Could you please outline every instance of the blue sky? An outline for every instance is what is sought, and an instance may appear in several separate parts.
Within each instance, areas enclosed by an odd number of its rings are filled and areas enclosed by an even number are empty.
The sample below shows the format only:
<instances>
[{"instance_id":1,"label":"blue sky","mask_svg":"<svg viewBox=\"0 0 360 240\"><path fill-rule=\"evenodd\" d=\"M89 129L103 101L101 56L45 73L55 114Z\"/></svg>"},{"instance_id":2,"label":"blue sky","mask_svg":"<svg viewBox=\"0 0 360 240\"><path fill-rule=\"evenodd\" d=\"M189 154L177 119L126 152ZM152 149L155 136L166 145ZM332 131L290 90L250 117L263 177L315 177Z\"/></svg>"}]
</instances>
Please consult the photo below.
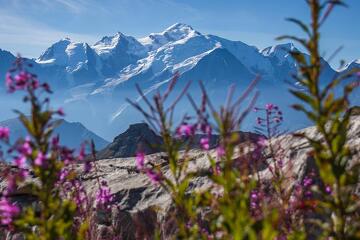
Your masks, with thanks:
<instances>
[{"instance_id":1,"label":"blue sky","mask_svg":"<svg viewBox=\"0 0 360 240\"><path fill-rule=\"evenodd\" d=\"M235 40L240 40L248 44L263 48L277 43L274 38L285 33L300 34L293 25L285 21L284 18L291 16L306 20L309 18L304 0L147 0L0 0L0 48L29 57L37 57L52 43L64 37L69 37L76 41L83 41L92 44L105 35L112 35L118 31L137 37L145 36L152 32L159 32L176 22L186 23L203 33L209 33ZM337 8L323 29L323 46L322 50L327 57L335 49L340 46L345 47L331 64L336 67L340 58L349 61L360 57L360 29L358 25L360 21L360 0L347 0L348 8Z\"/></svg>"}]
</instances>

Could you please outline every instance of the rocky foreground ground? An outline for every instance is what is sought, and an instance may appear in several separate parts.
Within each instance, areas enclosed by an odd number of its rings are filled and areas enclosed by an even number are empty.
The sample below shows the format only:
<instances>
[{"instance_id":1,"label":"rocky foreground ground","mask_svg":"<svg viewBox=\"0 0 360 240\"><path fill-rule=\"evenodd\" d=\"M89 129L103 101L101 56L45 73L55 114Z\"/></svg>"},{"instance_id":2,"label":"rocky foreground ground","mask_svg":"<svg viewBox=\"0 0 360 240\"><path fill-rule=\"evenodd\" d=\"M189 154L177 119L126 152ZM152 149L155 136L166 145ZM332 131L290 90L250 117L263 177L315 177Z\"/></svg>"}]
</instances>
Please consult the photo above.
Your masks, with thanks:
<instances>
[{"instance_id":1,"label":"rocky foreground ground","mask_svg":"<svg viewBox=\"0 0 360 240\"><path fill-rule=\"evenodd\" d=\"M140 173L136 169L134 156L128 158L120 158L102 159L97 161L98 172L97 173L100 177L107 180L114 196L114 200L118 207L114 207L111 214L107 217L103 216L97 218L98 229L96 239L103 239L104 235L109 231L110 225L114 226L124 239L136 239L140 236L135 237L134 229L140 226L151 231L156 227L157 222L161 222L170 207L170 198L168 194L161 190L161 188L151 183L146 176ZM313 160L308 155L309 147L305 140L301 140L295 137L291 134L286 134L274 140L281 142L281 145L284 150L284 166L292 166L291 168L287 167L283 170L288 174L297 177L288 184L289 188L302 179L309 171L315 167ZM360 161L360 115L351 117L351 125L349 133L349 146L355 153L353 157L353 161ZM205 152L200 150L192 150L193 161L190 167L195 168L208 168L209 164ZM34 198L26 187L18 190L14 197L16 202L32 202ZM95 172L91 172L82 179L86 188L91 192L96 191L96 183ZM195 188L206 186L208 180L204 177L200 177L195 179L192 186ZM317 134L314 127L310 127L299 131L313 136ZM164 157L164 153L157 153L146 156L156 161ZM265 168L259 170L261 176L265 179L270 177L270 172ZM208 154L216 156L215 150L210 150ZM165 165L163 170L166 172L169 168ZM1 182L0 187L3 188L5 183ZM285 164L290 161L293 164ZM268 163L272 160L268 158Z\"/></svg>"}]
</instances>

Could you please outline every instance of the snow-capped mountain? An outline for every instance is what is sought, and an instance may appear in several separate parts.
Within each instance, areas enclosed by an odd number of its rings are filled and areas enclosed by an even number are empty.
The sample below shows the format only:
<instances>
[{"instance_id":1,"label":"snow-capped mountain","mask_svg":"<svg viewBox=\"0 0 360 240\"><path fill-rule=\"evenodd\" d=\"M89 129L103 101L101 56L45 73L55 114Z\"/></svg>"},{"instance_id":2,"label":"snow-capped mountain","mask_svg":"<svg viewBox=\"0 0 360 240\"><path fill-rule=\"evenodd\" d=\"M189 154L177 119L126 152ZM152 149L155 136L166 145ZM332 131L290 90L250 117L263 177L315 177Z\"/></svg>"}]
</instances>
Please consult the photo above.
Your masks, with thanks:
<instances>
[{"instance_id":1,"label":"snow-capped mountain","mask_svg":"<svg viewBox=\"0 0 360 240\"><path fill-rule=\"evenodd\" d=\"M308 125L305 120L287 107L296 100L287 91L289 82L296 84L292 79L291 75L295 73L297 66L288 51L300 51L291 43L271 46L262 50L239 41L233 41L212 35L202 34L188 25L179 23L173 25L159 33L152 33L148 36L137 39L119 32L112 36L106 36L91 46L86 43L74 42L70 39L66 38L52 45L37 60L29 60L34 66L33 71L38 74L40 78L49 82L55 89L62 89L57 92L57 104L64 106L70 120L82 122L88 127L109 140L127 127L131 123L139 121L140 115L125 102L126 97L136 101L141 101L135 89L135 84L139 84L147 95L151 95L156 89L163 90L175 72L179 72L181 76L177 90L190 81L194 82L188 92L198 97L200 96L197 81L201 80L207 88L216 103L222 103L226 97L227 90L230 85L236 85L240 92L259 74L261 78L257 88L261 93L258 103L273 102L281 106L292 122L288 124L290 129L300 128ZM355 61L340 71L334 71L324 59L321 79L324 84L340 73L359 66L359 62ZM15 57L8 52L0 51L0 74L4 76L5 72ZM184 101L180 103L179 114L188 109L188 103Z\"/></svg>"},{"instance_id":2,"label":"snow-capped mountain","mask_svg":"<svg viewBox=\"0 0 360 240\"><path fill-rule=\"evenodd\" d=\"M139 41L143 46L147 47L148 51L152 51L157 49L163 46L168 43L177 41L179 40L188 38L195 35L201 35L200 33L194 30L191 26L184 24L180 23L176 23L160 33L152 33L148 36L143 38L140 38Z\"/></svg>"}]
</instances>

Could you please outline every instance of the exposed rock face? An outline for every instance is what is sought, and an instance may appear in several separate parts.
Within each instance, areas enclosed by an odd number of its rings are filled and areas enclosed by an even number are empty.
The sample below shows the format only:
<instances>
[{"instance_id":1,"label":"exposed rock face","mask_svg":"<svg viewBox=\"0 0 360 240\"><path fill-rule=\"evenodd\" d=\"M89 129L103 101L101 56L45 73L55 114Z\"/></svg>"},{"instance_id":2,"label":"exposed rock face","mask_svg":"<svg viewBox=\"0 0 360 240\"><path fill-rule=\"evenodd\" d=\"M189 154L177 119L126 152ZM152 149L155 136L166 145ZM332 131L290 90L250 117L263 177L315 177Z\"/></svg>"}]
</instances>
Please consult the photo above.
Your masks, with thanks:
<instances>
[{"instance_id":1,"label":"exposed rock face","mask_svg":"<svg viewBox=\"0 0 360 240\"><path fill-rule=\"evenodd\" d=\"M136 171L135 163L135 159L131 157L129 158L123 158L105 159L97 161L99 174L101 178L106 179L114 196L114 200L121 208L114 208L111 215L110 220L115 226L119 226L119 234L125 239L143 239L135 230L139 223L144 224L144 228L150 231L156 226L155 219L161 221L169 208L171 203L170 196L159 187L150 183L146 176ZM313 169L315 166L314 162L308 157L309 147L306 140L301 140L289 134L274 140L280 141L284 150L285 162L284 166L287 166L286 162L291 161L293 166L284 170L290 175L295 175L297 178L288 183L289 188L297 182L302 180L306 173ZM360 116L353 116L351 120L351 124L349 132L349 146L354 152L353 161L360 161ZM194 160L190 164L190 168L204 169L209 167L209 163L206 155L202 150L192 150L191 154ZM96 191L97 187L93 172L83 178L84 186L91 192ZM99 221L98 230L98 240L102 238L110 228L106 222ZM193 180L192 185L195 188L205 186L209 183L206 177L200 177ZM131 133L136 133L137 125L133 125L123 136L130 141L131 137ZM310 127L300 131L312 136L317 135L315 127ZM164 156L162 153L147 155L147 158L157 161ZM270 172L266 169L260 172L263 178L270 178ZM209 154L215 156L217 151L210 149ZM26 196L23 191L19 201L23 201ZM164 166L163 170L167 175L168 171L168 166ZM120 140L119 148L121 148L125 142ZM142 128L146 129L145 125L140 125ZM152 134L151 129L146 134ZM4 183L0 183L0 186L4 186ZM30 191L27 196L31 197ZM126 152L130 154L134 152ZM155 137L152 135L145 135L150 136Z\"/></svg>"},{"instance_id":2,"label":"exposed rock face","mask_svg":"<svg viewBox=\"0 0 360 240\"><path fill-rule=\"evenodd\" d=\"M349 110L351 113L351 115L356 116L360 115L360 106L354 106L349 109Z\"/></svg>"},{"instance_id":3,"label":"exposed rock face","mask_svg":"<svg viewBox=\"0 0 360 240\"><path fill-rule=\"evenodd\" d=\"M157 153L161 152L161 146L163 142L162 138L156 133L145 123L138 123L136 124L132 124L127 130L116 137L111 144L97 153L97 159L108 159L117 158L134 157L137 151L141 150L146 154L150 154ZM246 142L248 141L253 142L257 140L260 135L254 133L248 132L239 132L239 143ZM202 134L196 134L191 143L191 149L200 149L200 139L206 136ZM217 147L219 143L219 135L211 135L209 141L210 150Z\"/></svg>"},{"instance_id":4,"label":"exposed rock face","mask_svg":"<svg viewBox=\"0 0 360 240\"><path fill-rule=\"evenodd\" d=\"M101 159L112 158L127 157L131 157L136 155L137 150L141 149L145 154L151 154L159 151L159 147L162 143L162 139L152 130L149 127L146 123L140 123L136 124L133 124L123 133L117 136L112 143L102 150L97 153L97 158Z\"/></svg>"}]
</instances>

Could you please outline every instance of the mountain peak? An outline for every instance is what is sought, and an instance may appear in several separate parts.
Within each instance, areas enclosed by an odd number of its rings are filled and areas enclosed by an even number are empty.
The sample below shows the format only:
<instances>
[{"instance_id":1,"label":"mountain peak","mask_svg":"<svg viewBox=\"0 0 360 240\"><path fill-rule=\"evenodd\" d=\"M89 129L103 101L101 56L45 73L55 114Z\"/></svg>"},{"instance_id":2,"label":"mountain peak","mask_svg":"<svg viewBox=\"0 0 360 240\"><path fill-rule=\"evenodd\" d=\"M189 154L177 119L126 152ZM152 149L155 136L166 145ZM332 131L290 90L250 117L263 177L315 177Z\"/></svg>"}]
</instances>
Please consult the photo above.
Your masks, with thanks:
<instances>
[{"instance_id":1,"label":"mountain peak","mask_svg":"<svg viewBox=\"0 0 360 240\"><path fill-rule=\"evenodd\" d=\"M347 70L351 70L355 68L359 68L360 66L360 59L356 59L354 60L350 62L349 62L337 70L337 71L341 72Z\"/></svg>"},{"instance_id":2,"label":"mountain peak","mask_svg":"<svg viewBox=\"0 0 360 240\"><path fill-rule=\"evenodd\" d=\"M298 51L298 50L294 45L293 43L283 43L285 44L280 44L268 47L260 51L262 55L267 56L271 56L281 54L288 54L288 52L293 51Z\"/></svg>"},{"instance_id":3,"label":"mountain peak","mask_svg":"<svg viewBox=\"0 0 360 240\"><path fill-rule=\"evenodd\" d=\"M66 42L71 42L71 39L69 37L66 37L62 38L59 42L63 41Z\"/></svg>"},{"instance_id":4,"label":"mountain peak","mask_svg":"<svg viewBox=\"0 0 360 240\"><path fill-rule=\"evenodd\" d=\"M195 30L189 25L182 23L176 23L167 28L162 32L158 33L151 33L149 36L139 39L139 42L145 46L149 49L149 51L155 50L165 45L170 42L174 42L187 38L198 35L202 35L200 33Z\"/></svg>"},{"instance_id":5,"label":"mountain peak","mask_svg":"<svg viewBox=\"0 0 360 240\"><path fill-rule=\"evenodd\" d=\"M196 31L189 25L182 23L176 23L174 24L166 29L166 30L162 32L163 35L170 38L172 41L176 41L184 38L189 36L190 35L200 35L200 33Z\"/></svg>"},{"instance_id":6,"label":"mountain peak","mask_svg":"<svg viewBox=\"0 0 360 240\"><path fill-rule=\"evenodd\" d=\"M127 130L114 138L113 142L105 148L97 153L97 157L100 159L112 158L125 157L131 157L135 156L137 151L140 150L147 154L159 152L159 146L163 143L162 138L155 133L146 123L139 123L135 124L131 124ZM153 144L155 146L149 146Z\"/></svg>"},{"instance_id":7,"label":"mountain peak","mask_svg":"<svg viewBox=\"0 0 360 240\"><path fill-rule=\"evenodd\" d=\"M67 58L65 53L68 46L72 43L70 39L68 38L64 38L60 40L51 45L37 60L37 62L47 63L50 62L60 62L63 64L67 63L66 62L66 58Z\"/></svg>"},{"instance_id":8,"label":"mountain peak","mask_svg":"<svg viewBox=\"0 0 360 240\"><path fill-rule=\"evenodd\" d=\"M94 44L94 46L104 47L107 46L114 48L119 42L121 38L125 38L126 37L123 33L119 32L118 31L115 35L111 36L105 36L99 41Z\"/></svg>"},{"instance_id":9,"label":"mountain peak","mask_svg":"<svg viewBox=\"0 0 360 240\"><path fill-rule=\"evenodd\" d=\"M194 31L194 29L190 25L182 23L176 23L167 28L164 32L175 31Z\"/></svg>"},{"instance_id":10,"label":"mountain peak","mask_svg":"<svg viewBox=\"0 0 360 240\"><path fill-rule=\"evenodd\" d=\"M144 55L144 48L134 37L130 36L128 36L118 31L115 35L111 36L106 36L92 46L93 49L100 55L104 56L108 56L119 50L122 52L126 52L130 54L142 56Z\"/></svg>"}]
</instances>

